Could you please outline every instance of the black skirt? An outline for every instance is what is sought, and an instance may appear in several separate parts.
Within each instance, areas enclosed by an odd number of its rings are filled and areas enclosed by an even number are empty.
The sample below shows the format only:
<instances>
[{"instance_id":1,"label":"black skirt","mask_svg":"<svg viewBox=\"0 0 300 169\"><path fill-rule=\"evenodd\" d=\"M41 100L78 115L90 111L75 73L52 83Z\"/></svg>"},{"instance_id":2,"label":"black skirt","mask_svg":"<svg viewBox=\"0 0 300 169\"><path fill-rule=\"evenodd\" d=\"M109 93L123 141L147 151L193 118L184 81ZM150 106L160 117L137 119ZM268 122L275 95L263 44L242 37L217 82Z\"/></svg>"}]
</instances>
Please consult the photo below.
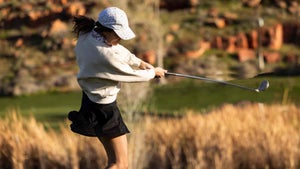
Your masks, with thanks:
<instances>
[{"instance_id":1,"label":"black skirt","mask_svg":"<svg viewBox=\"0 0 300 169\"><path fill-rule=\"evenodd\" d=\"M115 100L113 103L107 104L99 104L92 102L84 92L83 92L82 98L81 107L79 111L80 112L74 111L69 112L68 118L72 121L71 128L72 131L79 134L92 137L103 137L112 138L120 136L130 132L129 131L123 120L116 102Z\"/></svg>"}]
</instances>

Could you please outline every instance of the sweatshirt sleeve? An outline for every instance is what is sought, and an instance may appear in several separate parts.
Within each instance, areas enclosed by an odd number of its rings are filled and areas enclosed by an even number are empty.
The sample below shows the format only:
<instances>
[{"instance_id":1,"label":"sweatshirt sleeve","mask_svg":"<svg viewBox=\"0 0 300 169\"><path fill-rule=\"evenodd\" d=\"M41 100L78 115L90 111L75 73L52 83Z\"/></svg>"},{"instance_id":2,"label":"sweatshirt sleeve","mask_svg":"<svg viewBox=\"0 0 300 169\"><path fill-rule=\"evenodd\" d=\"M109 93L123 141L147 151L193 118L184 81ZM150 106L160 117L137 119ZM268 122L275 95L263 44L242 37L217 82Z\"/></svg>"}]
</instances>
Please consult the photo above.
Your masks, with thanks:
<instances>
[{"instance_id":1,"label":"sweatshirt sleeve","mask_svg":"<svg viewBox=\"0 0 300 169\"><path fill-rule=\"evenodd\" d=\"M130 53L127 49L121 46L121 48L117 48L117 50L110 51L110 52L105 54L105 59L108 63L99 65L101 70L97 71L97 76L101 78L108 79L121 82L132 82L149 81L149 80L154 78L155 77L155 73L154 69L148 69L144 70L136 69L133 67L137 67L141 64L141 59L137 58L134 54Z\"/></svg>"},{"instance_id":2,"label":"sweatshirt sleeve","mask_svg":"<svg viewBox=\"0 0 300 169\"><path fill-rule=\"evenodd\" d=\"M133 54L129 53L129 54L128 58L129 56L128 63L129 65L135 67L139 67L142 61L141 59L137 57Z\"/></svg>"}]
</instances>

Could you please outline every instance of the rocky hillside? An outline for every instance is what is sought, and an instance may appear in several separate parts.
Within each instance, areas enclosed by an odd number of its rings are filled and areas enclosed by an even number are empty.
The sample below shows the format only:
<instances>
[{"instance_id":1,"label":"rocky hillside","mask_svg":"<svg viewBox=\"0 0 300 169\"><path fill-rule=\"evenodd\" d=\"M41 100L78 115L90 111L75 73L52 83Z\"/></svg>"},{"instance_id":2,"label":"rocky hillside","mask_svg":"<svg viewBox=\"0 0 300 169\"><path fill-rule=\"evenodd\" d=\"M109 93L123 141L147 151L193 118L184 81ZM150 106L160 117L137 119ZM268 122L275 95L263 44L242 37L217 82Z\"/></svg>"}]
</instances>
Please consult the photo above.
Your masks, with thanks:
<instances>
[{"instance_id":1,"label":"rocky hillside","mask_svg":"<svg viewBox=\"0 0 300 169\"><path fill-rule=\"evenodd\" d=\"M33 1L23 0L0 0L0 43L1 47L0 56L0 95L19 95L51 90L74 90L78 89L75 77L77 70L73 50L76 40L71 33L72 27L72 16L77 15L88 15L96 18L99 10L107 6L115 5L125 9L128 13L132 26L139 37L125 45L129 48L138 56L153 64L157 62L157 55L163 54L167 69L173 69L177 71L187 71L191 69L196 70L193 74L197 73L206 75L217 69L219 64L211 58L227 55L234 56L235 61L241 63L256 60L256 54L258 47L264 48L263 55L266 62L271 64L281 62L289 64L299 64L300 50L283 50L286 43L294 47L300 45L300 1L278 0L261 1L257 0L230 0L225 3L221 1L195 0L176 0L176 4L170 0L149 0L141 2L137 0L133 1L112 2L108 0L96 1L88 0L84 1L70 0L37 0ZM264 19L264 24L260 27L254 24L258 16ZM157 39L163 41L157 47ZM152 22L147 21L146 17L151 17ZM195 64L181 64L191 62ZM212 61L207 64L207 60Z\"/></svg>"},{"instance_id":2,"label":"rocky hillside","mask_svg":"<svg viewBox=\"0 0 300 169\"><path fill-rule=\"evenodd\" d=\"M2 47L0 62L1 66L0 71L0 93L3 95L17 95L59 88L62 89L73 89L77 88L74 75L76 73L75 58L72 50L76 42L74 38L70 33L72 28L72 16L77 15L83 15L90 12L95 7L102 7L102 3L97 4L93 1L85 1L63 0L59 1L55 0L17 1L10 1L0 1L1 31L1 37L0 44Z\"/></svg>"}]
</instances>

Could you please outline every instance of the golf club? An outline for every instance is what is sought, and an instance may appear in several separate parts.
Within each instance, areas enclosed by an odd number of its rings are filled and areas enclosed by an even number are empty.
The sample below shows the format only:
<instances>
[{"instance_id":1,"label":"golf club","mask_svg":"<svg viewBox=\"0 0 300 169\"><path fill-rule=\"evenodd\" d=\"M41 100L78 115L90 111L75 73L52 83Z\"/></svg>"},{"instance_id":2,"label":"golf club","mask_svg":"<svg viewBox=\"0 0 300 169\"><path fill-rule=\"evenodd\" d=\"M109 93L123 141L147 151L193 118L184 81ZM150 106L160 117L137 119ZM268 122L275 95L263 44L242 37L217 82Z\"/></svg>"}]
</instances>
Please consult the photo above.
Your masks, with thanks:
<instances>
[{"instance_id":1,"label":"golf club","mask_svg":"<svg viewBox=\"0 0 300 169\"><path fill-rule=\"evenodd\" d=\"M168 72L164 73L167 75L169 75L181 77L196 79L201 80L213 82L236 87L243 89L252 91L257 92L261 92L265 90L269 87L269 82L267 80L263 80L260 84L258 88L251 88L236 84L223 81L217 80L212 79L198 76L195 76L183 74Z\"/></svg>"}]
</instances>

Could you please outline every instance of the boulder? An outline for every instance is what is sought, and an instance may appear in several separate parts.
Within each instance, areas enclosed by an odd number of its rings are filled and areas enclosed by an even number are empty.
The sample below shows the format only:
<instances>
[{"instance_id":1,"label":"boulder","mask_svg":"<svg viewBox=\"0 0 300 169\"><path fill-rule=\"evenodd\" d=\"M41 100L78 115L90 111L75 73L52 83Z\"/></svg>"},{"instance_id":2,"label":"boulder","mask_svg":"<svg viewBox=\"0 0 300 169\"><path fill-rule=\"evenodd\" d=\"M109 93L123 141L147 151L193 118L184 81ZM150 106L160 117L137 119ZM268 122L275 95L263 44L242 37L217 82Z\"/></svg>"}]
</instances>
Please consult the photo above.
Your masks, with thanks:
<instances>
[{"instance_id":1,"label":"boulder","mask_svg":"<svg viewBox=\"0 0 300 169\"><path fill-rule=\"evenodd\" d=\"M238 19L238 17L239 19L238 14L231 12L224 12L226 13L222 14L222 18L224 18L227 25L228 24L235 24L239 22Z\"/></svg>"},{"instance_id":2,"label":"boulder","mask_svg":"<svg viewBox=\"0 0 300 169\"><path fill-rule=\"evenodd\" d=\"M59 87L62 90L74 90L79 89L78 83L77 82L76 75L68 73L64 73L64 74L53 77L51 81L53 82L55 87Z\"/></svg>"},{"instance_id":3,"label":"boulder","mask_svg":"<svg viewBox=\"0 0 300 169\"><path fill-rule=\"evenodd\" d=\"M33 4L27 3L22 3L20 7L22 11L30 11L34 9Z\"/></svg>"},{"instance_id":4,"label":"boulder","mask_svg":"<svg viewBox=\"0 0 300 169\"><path fill-rule=\"evenodd\" d=\"M280 53L276 52L264 52L263 55L267 63L275 63L280 61L281 57L280 58Z\"/></svg>"},{"instance_id":5,"label":"boulder","mask_svg":"<svg viewBox=\"0 0 300 169\"><path fill-rule=\"evenodd\" d=\"M54 34L54 36L57 35L61 35L69 31L66 23L63 22L59 19L58 19L54 21L51 26L49 31L49 35L53 36Z\"/></svg>"},{"instance_id":6,"label":"boulder","mask_svg":"<svg viewBox=\"0 0 300 169\"><path fill-rule=\"evenodd\" d=\"M178 23L174 23L170 25L170 28L171 32L177 32L180 28L180 24Z\"/></svg>"},{"instance_id":7,"label":"boulder","mask_svg":"<svg viewBox=\"0 0 300 169\"><path fill-rule=\"evenodd\" d=\"M215 18L214 21L215 26L218 28L224 28L226 25L225 19L221 18Z\"/></svg>"},{"instance_id":8,"label":"boulder","mask_svg":"<svg viewBox=\"0 0 300 169\"><path fill-rule=\"evenodd\" d=\"M49 13L61 13L63 10L63 6L56 4L53 4L49 5L49 7L51 12Z\"/></svg>"},{"instance_id":9,"label":"boulder","mask_svg":"<svg viewBox=\"0 0 300 169\"><path fill-rule=\"evenodd\" d=\"M300 56L293 53L290 53L286 54L286 55L283 60L285 61L283 62L290 63L295 63L293 64L297 63L295 64L299 63L300 59L299 61Z\"/></svg>"},{"instance_id":10,"label":"boulder","mask_svg":"<svg viewBox=\"0 0 300 169\"><path fill-rule=\"evenodd\" d=\"M30 94L35 93L39 91L41 91L41 87L37 84L34 78L34 77L31 76L30 72L26 69L22 68L24 69L20 69L16 74L14 82L14 86L13 84L11 93L16 96L26 94Z\"/></svg>"},{"instance_id":11,"label":"boulder","mask_svg":"<svg viewBox=\"0 0 300 169\"><path fill-rule=\"evenodd\" d=\"M276 4L279 8L284 9L288 8L287 7L287 3L283 0L276 0Z\"/></svg>"},{"instance_id":12,"label":"boulder","mask_svg":"<svg viewBox=\"0 0 300 169\"><path fill-rule=\"evenodd\" d=\"M288 12L290 12L290 13L295 15L296 14L300 11L299 9L299 5L298 2L294 1L292 1L291 3L290 1L290 6L288 8Z\"/></svg>"},{"instance_id":13,"label":"boulder","mask_svg":"<svg viewBox=\"0 0 300 169\"><path fill-rule=\"evenodd\" d=\"M156 62L156 55L155 51L151 50L149 50L141 54L140 58L145 61L151 64L155 64Z\"/></svg>"},{"instance_id":14,"label":"boulder","mask_svg":"<svg viewBox=\"0 0 300 169\"><path fill-rule=\"evenodd\" d=\"M188 58L194 59L198 58L204 54L206 50L207 50L211 47L211 43L206 41L200 41L198 45L199 48L195 50L190 50L185 53L185 56Z\"/></svg>"},{"instance_id":15,"label":"boulder","mask_svg":"<svg viewBox=\"0 0 300 169\"><path fill-rule=\"evenodd\" d=\"M72 16L81 15L85 15L86 13L86 9L83 3L81 2L73 2L75 3L71 3L67 10L67 13Z\"/></svg>"},{"instance_id":16,"label":"boulder","mask_svg":"<svg viewBox=\"0 0 300 169\"><path fill-rule=\"evenodd\" d=\"M165 41L168 43L172 43L173 42L175 38L173 34L170 33L165 36Z\"/></svg>"},{"instance_id":17,"label":"boulder","mask_svg":"<svg viewBox=\"0 0 300 169\"><path fill-rule=\"evenodd\" d=\"M256 57L256 52L254 50L250 49L245 49L245 48L243 49L239 49L238 52L237 57L238 55L238 59L240 62L244 62L250 60L254 60Z\"/></svg>"},{"instance_id":18,"label":"boulder","mask_svg":"<svg viewBox=\"0 0 300 169\"><path fill-rule=\"evenodd\" d=\"M208 8L207 15L209 17L211 17L215 18L219 16L219 12L218 8L210 8L209 10Z\"/></svg>"},{"instance_id":19,"label":"boulder","mask_svg":"<svg viewBox=\"0 0 300 169\"><path fill-rule=\"evenodd\" d=\"M256 7L260 5L261 1L262 0L242 0L243 5L245 6L252 7Z\"/></svg>"},{"instance_id":20,"label":"boulder","mask_svg":"<svg viewBox=\"0 0 300 169\"><path fill-rule=\"evenodd\" d=\"M204 24L208 26L212 26L218 28L224 28L226 25L225 19L223 18L207 18L204 22Z\"/></svg>"},{"instance_id":21,"label":"boulder","mask_svg":"<svg viewBox=\"0 0 300 169\"><path fill-rule=\"evenodd\" d=\"M66 5L68 4L68 0L60 0L60 3L65 6Z\"/></svg>"},{"instance_id":22,"label":"boulder","mask_svg":"<svg viewBox=\"0 0 300 169\"><path fill-rule=\"evenodd\" d=\"M23 83L17 84L15 87L14 85L12 93L14 96L18 96L26 94L31 94L36 93L43 90L46 90L44 89L40 86L33 82L25 82L27 83Z\"/></svg>"},{"instance_id":23,"label":"boulder","mask_svg":"<svg viewBox=\"0 0 300 169\"><path fill-rule=\"evenodd\" d=\"M42 13L43 15L42 11L30 10L27 14L28 16L30 21L32 22L36 21L43 16Z\"/></svg>"},{"instance_id":24,"label":"boulder","mask_svg":"<svg viewBox=\"0 0 300 169\"><path fill-rule=\"evenodd\" d=\"M18 38L18 39L15 43L16 48L17 47L20 47L24 45L24 40L22 38Z\"/></svg>"}]
</instances>

